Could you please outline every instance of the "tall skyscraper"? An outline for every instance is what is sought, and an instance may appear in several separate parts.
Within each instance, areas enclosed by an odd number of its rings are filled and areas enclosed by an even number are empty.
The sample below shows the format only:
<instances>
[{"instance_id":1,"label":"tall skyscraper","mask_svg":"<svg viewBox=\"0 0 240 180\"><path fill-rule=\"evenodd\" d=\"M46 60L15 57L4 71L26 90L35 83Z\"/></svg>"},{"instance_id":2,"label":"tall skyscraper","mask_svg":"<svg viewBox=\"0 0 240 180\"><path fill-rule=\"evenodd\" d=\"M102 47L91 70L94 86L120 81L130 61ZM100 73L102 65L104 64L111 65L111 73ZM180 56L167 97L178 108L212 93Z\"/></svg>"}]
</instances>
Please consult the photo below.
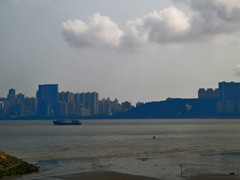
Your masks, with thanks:
<instances>
[{"instance_id":1,"label":"tall skyscraper","mask_svg":"<svg viewBox=\"0 0 240 180\"><path fill-rule=\"evenodd\" d=\"M39 85L38 92L37 92L38 110L38 115L44 117L48 117L57 116L58 114L57 110L58 94L58 85L56 84L46 84L42 85Z\"/></svg>"},{"instance_id":2,"label":"tall skyscraper","mask_svg":"<svg viewBox=\"0 0 240 180\"><path fill-rule=\"evenodd\" d=\"M84 108L85 108L85 93L80 93L79 96L79 107Z\"/></svg>"},{"instance_id":3,"label":"tall skyscraper","mask_svg":"<svg viewBox=\"0 0 240 180\"><path fill-rule=\"evenodd\" d=\"M98 99L99 101L98 93L94 92L92 93L90 93L89 99L90 97L89 101L90 109L89 107L90 111L90 114L93 115L97 115L98 113Z\"/></svg>"},{"instance_id":4,"label":"tall skyscraper","mask_svg":"<svg viewBox=\"0 0 240 180\"><path fill-rule=\"evenodd\" d=\"M7 96L8 101L12 104L15 102L16 94L16 93L15 89L9 89L8 98Z\"/></svg>"}]
</instances>

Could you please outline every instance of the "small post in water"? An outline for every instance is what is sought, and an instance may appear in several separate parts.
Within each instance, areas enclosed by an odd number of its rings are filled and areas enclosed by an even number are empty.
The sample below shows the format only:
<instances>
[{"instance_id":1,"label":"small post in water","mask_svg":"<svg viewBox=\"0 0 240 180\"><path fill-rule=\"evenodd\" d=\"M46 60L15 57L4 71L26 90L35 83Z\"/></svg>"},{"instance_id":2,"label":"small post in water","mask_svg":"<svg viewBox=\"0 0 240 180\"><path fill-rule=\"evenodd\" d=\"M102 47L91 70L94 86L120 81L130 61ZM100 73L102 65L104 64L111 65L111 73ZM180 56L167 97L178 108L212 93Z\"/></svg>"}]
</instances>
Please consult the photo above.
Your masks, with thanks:
<instances>
[{"instance_id":1,"label":"small post in water","mask_svg":"<svg viewBox=\"0 0 240 180\"><path fill-rule=\"evenodd\" d=\"M181 162L179 165L181 169L181 176L183 174L182 169L183 166Z\"/></svg>"}]
</instances>

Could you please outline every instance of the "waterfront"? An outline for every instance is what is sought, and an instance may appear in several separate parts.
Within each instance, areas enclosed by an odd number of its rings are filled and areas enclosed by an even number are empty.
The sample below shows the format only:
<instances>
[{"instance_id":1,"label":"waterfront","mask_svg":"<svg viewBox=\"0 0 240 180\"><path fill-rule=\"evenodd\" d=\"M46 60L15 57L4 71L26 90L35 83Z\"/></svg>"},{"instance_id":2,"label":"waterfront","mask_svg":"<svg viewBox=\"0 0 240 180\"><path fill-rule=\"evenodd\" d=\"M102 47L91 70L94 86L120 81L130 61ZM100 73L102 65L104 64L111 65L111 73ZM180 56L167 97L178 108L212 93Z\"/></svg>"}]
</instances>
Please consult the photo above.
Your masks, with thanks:
<instances>
[{"instance_id":1,"label":"waterfront","mask_svg":"<svg viewBox=\"0 0 240 180\"><path fill-rule=\"evenodd\" d=\"M37 163L41 169L40 173L24 176L23 179L47 179L52 178L56 179L56 176L72 174L93 171L113 171L139 175L143 175L163 179L180 179L180 164L183 164L183 175L186 176L208 173L218 173L227 174L231 172L239 173L240 147L239 141L240 137L240 120L220 120L214 119L210 120L206 119L193 120L189 119L185 120L181 119L175 120L170 119L168 120L83 120L81 126L54 126L51 121L0 121L0 149L8 153L30 162Z\"/></svg>"}]
</instances>

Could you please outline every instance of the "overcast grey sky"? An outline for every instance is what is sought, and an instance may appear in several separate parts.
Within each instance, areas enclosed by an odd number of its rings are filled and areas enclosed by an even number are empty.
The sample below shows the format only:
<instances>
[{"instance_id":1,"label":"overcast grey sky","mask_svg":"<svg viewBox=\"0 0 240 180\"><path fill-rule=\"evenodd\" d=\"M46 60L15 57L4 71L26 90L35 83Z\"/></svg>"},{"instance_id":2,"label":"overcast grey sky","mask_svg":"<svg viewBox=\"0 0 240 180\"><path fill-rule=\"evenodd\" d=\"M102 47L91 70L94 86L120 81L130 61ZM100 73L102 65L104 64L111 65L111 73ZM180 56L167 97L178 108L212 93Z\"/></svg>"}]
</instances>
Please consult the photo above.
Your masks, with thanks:
<instances>
[{"instance_id":1,"label":"overcast grey sky","mask_svg":"<svg viewBox=\"0 0 240 180\"><path fill-rule=\"evenodd\" d=\"M120 0L86 0L0 0L0 96L6 96L8 89L15 88L18 93L23 93L27 96L34 96L39 84L52 83L58 83L60 91L84 92L93 91L99 92L101 98L105 97L116 98L121 102L127 100L135 103L139 100L143 102L164 100L168 97L181 97L186 98L197 97L197 90L202 87L206 88L211 87L216 89L218 81L240 81L240 0Z\"/></svg>"}]
</instances>

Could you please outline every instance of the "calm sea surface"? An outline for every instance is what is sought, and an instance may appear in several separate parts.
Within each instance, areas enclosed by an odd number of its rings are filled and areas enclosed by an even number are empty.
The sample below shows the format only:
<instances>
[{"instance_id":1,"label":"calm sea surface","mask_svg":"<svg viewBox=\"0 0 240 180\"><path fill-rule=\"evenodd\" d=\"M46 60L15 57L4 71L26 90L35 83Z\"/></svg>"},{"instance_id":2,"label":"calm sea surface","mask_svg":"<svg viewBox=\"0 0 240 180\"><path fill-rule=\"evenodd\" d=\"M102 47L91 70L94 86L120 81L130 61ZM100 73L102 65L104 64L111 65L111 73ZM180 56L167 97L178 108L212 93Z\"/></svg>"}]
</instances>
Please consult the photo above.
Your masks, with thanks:
<instances>
[{"instance_id":1,"label":"calm sea surface","mask_svg":"<svg viewBox=\"0 0 240 180\"><path fill-rule=\"evenodd\" d=\"M169 170L169 172L175 170L170 166L174 165L176 171L180 162L184 164L186 174L195 170L199 172L211 169L214 171L237 171L240 166L240 120L170 120L83 120L81 126L57 126L52 124L52 121L10 121L0 121L0 149L8 153L28 161L38 163L47 170L46 165L52 164L49 171L52 175L60 173L52 170L55 166L59 166L59 162L65 162L72 165L71 172L92 170L93 166L93 159L95 164L100 169L100 165L111 170L124 171L123 162L125 167L129 166L126 170L138 174L137 170L131 167L141 164L141 168L146 170L145 174L156 177L164 172L166 178ZM154 172L156 166L161 167L161 171ZM81 165L77 165L77 161L86 162ZM153 169L149 168L149 164L153 164ZM130 160L128 163L123 161L128 159ZM144 169L144 163L148 169ZM163 167L165 163L166 167Z\"/></svg>"}]
</instances>

